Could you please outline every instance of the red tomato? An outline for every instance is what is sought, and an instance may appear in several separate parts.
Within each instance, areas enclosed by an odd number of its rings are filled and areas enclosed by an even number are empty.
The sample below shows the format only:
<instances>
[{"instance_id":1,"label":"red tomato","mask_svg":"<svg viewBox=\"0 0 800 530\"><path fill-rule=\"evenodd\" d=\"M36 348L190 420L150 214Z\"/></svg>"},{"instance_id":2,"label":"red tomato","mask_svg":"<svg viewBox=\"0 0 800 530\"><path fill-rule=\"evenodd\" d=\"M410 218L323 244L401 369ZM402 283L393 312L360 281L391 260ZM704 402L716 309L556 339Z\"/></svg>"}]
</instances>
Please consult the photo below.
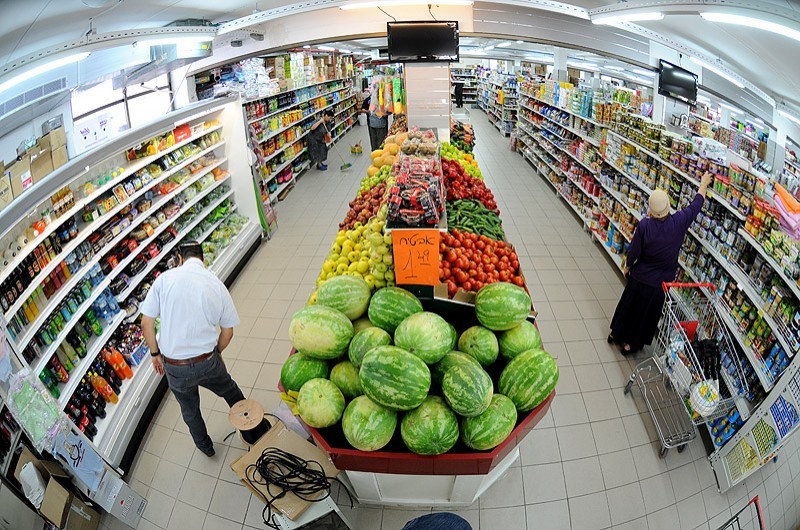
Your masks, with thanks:
<instances>
[{"instance_id":1,"label":"red tomato","mask_svg":"<svg viewBox=\"0 0 800 530\"><path fill-rule=\"evenodd\" d=\"M470 260L468 264L468 265L470 269L475 269L477 268L477 264L475 261L471 260Z\"/></svg>"},{"instance_id":2,"label":"red tomato","mask_svg":"<svg viewBox=\"0 0 800 530\"><path fill-rule=\"evenodd\" d=\"M459 284L463 285L469 278L468 274L462 270L459 270L455 272L455 281Z\"/></svg>"},{"instance_id":3,"label":"red tomato","mask_svg":"<svg viewBox=\"0 0 800 530\"><path fill-rule=\"evenodd\" d=\"M503 255L500 259L500 261L508 264L510 261L508 257L508 256Z\"/></svg>"},{"instance_id":4,"label":"red tomato","mask_svg":"<svg viewBox=\"0 0 800 530\"><path fill-rule=\"evenodd\" d=\"M519 270L520 264L518 260L515 259L511 261L511 268L516 271L517 270Z\"/></svg>"},{"instance_id":5,"label":"red tomato","mask_svg":"<svg viewBox=\"0 0 800 530\"><path fill-rule=\"evenodd\" d=\"M458 288L455 282L452 281L448 281L447 284L448 290L448 294L449 296L453 296L457 292Z\"/></svg>"},{"instance_id":6,"label":"red tomato","mask_svg":"<svg viewBox=\"0 0 800 530\"><path fill-rule=\"evenodd\" d=\"M484 285L483 282L479 281L480 280L477 280L473 281L472 285L475 291L479 291L483 286Z\"/></svg>"},{"instance_id":7,"label":"red tomato","mask_svg":"<svg viewBox=\"0 0 800 530\"><path fill-rule=\"evenodd\" d=\"M493 255L491 258L491 263L495 265L496 265L499 263L499 259L497 255Z\"/></svg>"},{"instance_id":8,"label":"red tomato","mask_svg":"<svg viewBox=\"0 0 800 530\"><path fill-rule=\"evenodd\" d=\"M476 277L478 273L475 269L470 269L468 272L469 277L472 278Z\"/></svg>"},{"instance_id":9,"label":"red tomato","mask_svg":"<svg viewBox=\"0 0 800 530\"><path fill-rule=\"evenodd\" d=\"M495 265L491 263L484 265L484 271L487 273L491 273L495 271L496 269Z\"/></svg>"},{"instance_id":10,"label":"red tomato","mask_svg":"<svg viewBox=\"0 0 800 530\"><path fill-rule=\"evenodd\" d=\"M481 271L479 271L476 277L478 281L483 282L485 282L487 277L487 275L485 272Z\"/></svg>"},{"instance_id":11,"label":"red tomato","mask_svg":"<svg viewBox=\"0 0 800 530\"><path fill-rule=\"evenodd\" d=\"M478 240L478 235L473 233L469 233L471 234L468 234L468 237L474 242Z\"/></svg>"},{"instance_id":12,"label":"red tomato","mask_svg":"<svg viewBox=\"0 0 800 530\"><path fill-rule=\"evenodd\" d=\"M440 282L444 281L446 279L445 276L445 271L444 269L440 269L439 274L439 278Z\"/></svg>"},{"instance_id":13,"label":"red tomato","mask_svg":"<svg viewBox=\"0 0 800 530\"><path fill-rule=\"evenodd\" d=\"M469 267L469 261L464 257L459 257L456 263L457 267L460 269L465 269Z\"/></svg>"},{"instance_id":14,"label":"red tomato","mask_svg":"<svg viewBox=\"0 0 800 530\"><path fill-rule=\"evenodd\" d=\"M509 255L509 259L513 261L518 260L518 256L516 252L512 251Z\"/></svg>"},{"instance_id":15,"label":"red tomato","mask_svg":"<svg viewBox=\"0 0 800 530\"><path fill-rule=\"evenodd\" d=\"M498 263L497 268L499 271L504 272L508 270L508 264L502 261Z\"/></svg>"},{"instance_id":16,"label":"red tomato","mask_svg":"<svg viewBox=\"0 0 800 530\"><path fill-rule=\"evenodd\" d=\"M509 280L511 276L510 272L506 270L501 270L499 274L500 281L501 280L505 282Z\"/></svg>"},{"instance_id":17,"label":"red tomato","mask_svg":"<svg viewBox=\"0 0 800 530\"><path fill-rule=\"evenodd\" d=\"M524 279L520 276L515 276L513 279L513 283L521 287L524 287L525 281L524 283Z\"/></svg>"},{"instance_id":18,"label":"red tomato","mask_svg":"<svg viewBox=\"0 0 800 530\"><path fill-rule=\"evenodd\" d=\"M452 247L457 248L461 247L461 244L459 240L457 239L453 241L451 245Z\"/></svg>"},{"instance_id":19,"label":"red tomato","mask_svg":"<svg viewBox=\"0 0 800 530\"><path fill-rule=\"evenodd\" d=\"M477 249L481 250L481 251L485 249L486 248L486 244L484 241L480 240L476 243L475 244Z\"/></svg>"},{"instance_id":20,"label":"red tomato","mask_svg":"<svg viewBox=\"0 0 800 530\"><path fill-rule=\"evenodd\" d=\"M448 268L449 269L444 269L443 274L444 278L442 279L446 280L450 279L452 275L452 273L450 269Z\"/></svg>"},{"instance_id":21,"label":"red tomato","mask_svg":"<svg viewBox=\"0 0 800 530\"><path fill-rule=\"evenodd\" d=\"M467 280L461 285L463 289L467 291L471 291L473 290L473 286L471 281Z\"/></svg>"},{"instance_id":22,"label":"red tomato","mask_svg":"<svg viewBox=\"0 0 800 530\"><path fill-rule=\"evenodd\" d=\"M452 263L453 263L457 260L457 256L455 251L451 250L450 249L447 253L445 258L447 262Z\"/></svg>"}]
</instances>

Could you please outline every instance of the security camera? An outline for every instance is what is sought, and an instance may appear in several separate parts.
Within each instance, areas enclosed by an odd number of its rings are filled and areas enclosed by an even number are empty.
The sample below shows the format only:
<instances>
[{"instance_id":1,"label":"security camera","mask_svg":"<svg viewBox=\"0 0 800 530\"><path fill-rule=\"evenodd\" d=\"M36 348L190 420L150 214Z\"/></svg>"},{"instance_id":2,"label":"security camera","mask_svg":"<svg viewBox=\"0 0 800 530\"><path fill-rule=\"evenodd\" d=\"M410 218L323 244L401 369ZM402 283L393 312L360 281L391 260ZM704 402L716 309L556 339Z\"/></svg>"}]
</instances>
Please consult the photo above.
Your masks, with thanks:
<instances>
[{"instance_id":1,"label":"security camera","mask_svg":"<svg viewBox=\"0 0 800 530\"><path fill-rule=\"evenodd\" d=\"M254 40L260 42L264 40L264 34L260 33L250 33L250 37Z\"/></svg>"}]
</instances>

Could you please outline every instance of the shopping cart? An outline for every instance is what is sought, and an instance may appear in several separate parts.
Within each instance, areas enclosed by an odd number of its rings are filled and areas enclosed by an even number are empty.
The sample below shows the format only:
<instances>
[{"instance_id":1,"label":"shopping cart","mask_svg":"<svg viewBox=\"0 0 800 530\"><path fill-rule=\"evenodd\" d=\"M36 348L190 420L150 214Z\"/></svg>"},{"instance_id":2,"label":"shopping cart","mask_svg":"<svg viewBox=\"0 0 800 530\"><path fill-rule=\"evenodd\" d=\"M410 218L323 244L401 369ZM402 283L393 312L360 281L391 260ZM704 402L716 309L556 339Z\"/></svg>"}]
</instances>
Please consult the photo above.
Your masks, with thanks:
<instances>
[{"instance_id":1,"label":"shopping cart","mask_svg":"<svg viewBox=\"0 0 800 530\"><path fill-rule=\"evenodd\" d=\"M737 406L737 399L748 391L740 354L735 349L727 328L720 319L717 308L719 301L714 284L664 283L665 301L659 329L652 356L639 364L634 370L624 390L625 394L629 393L634 383L638 384L662 445L660 457L664 458L670 448L677 448L680 453L698 434L694 426L724 417Z\"/></svg>"},{"instance_id":2,"label":"shopping cart","mask_svg":"<svg viewBox=\"0 0 800 530\"><path fill-rule=\"evenodd\" d=\"M755 496L740 510L721 526L718 530L765 530L762 512L758 496Z\"/></svg>"}]
</instances>

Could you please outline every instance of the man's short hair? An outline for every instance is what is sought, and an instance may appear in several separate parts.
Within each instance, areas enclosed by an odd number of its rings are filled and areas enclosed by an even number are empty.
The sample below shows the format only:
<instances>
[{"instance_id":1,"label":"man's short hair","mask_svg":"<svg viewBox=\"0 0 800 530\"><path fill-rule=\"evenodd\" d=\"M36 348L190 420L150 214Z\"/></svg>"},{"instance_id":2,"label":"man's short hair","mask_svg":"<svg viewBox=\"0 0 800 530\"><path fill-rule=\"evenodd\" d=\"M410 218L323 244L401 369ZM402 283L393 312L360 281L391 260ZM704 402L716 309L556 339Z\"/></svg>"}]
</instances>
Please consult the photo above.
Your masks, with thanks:
<instances>
[{"instance_id":1,"label":"man's short hair","mask_svg":"<svg viewBox=\"0 0 800 530\"><path fill-rule=\"evenodd\" d=\"M197 258L202 261L204 259L202 246L199 242L193 241L188 241L190 242L185 242L179 245L179 253L184 261L190 258Z\"/></svg>"}]
</instances>

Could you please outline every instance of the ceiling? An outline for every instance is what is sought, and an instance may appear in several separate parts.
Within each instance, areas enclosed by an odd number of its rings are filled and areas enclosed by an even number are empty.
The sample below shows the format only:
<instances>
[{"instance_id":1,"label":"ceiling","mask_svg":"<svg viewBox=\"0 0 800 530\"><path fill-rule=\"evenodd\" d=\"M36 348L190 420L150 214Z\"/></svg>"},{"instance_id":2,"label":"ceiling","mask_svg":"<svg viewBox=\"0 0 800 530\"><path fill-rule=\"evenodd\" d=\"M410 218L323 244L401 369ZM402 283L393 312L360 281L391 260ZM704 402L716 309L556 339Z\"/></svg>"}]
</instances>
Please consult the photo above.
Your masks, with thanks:
<instances>
[{"instance_id":1,"label":"ceiling","mask_svg":"<svg viewBox=\"0 0 800 530\"><path fill-rule=\"evenodd\" d=\"M90 18L95 29L101 33L117 30L163 26L175 20L193 18L219 23L250 15L256 10L265 10L293 4L299 0L272 0L265 2L246 0L228 0L213 2L205 0L1 0L2 14L0 24L0 66L27 53L85 35L90 29ZM723 59L725 65L780 101L791 101L796 109L800 109L800 69L789 63L789 58L800 57L800 42L760 30L705 21L695 13L669 14L662 20L635 23L646 30L656 32L680 46L688 46L710 57ZM800 17L800 0L751 0L752 4L769 5L791 10ZM615 0L566 0L560 3L588 9L617 5ZM518 45L514 44L507 51L521 53L547 50L532 44ZM546 3L534 0L507 0L515 5L533 7ZM89 8L84 3L105 3L107 7ZM670 4L667 0L654 0L654 4Z\"/></svg>"}]
</instances>

